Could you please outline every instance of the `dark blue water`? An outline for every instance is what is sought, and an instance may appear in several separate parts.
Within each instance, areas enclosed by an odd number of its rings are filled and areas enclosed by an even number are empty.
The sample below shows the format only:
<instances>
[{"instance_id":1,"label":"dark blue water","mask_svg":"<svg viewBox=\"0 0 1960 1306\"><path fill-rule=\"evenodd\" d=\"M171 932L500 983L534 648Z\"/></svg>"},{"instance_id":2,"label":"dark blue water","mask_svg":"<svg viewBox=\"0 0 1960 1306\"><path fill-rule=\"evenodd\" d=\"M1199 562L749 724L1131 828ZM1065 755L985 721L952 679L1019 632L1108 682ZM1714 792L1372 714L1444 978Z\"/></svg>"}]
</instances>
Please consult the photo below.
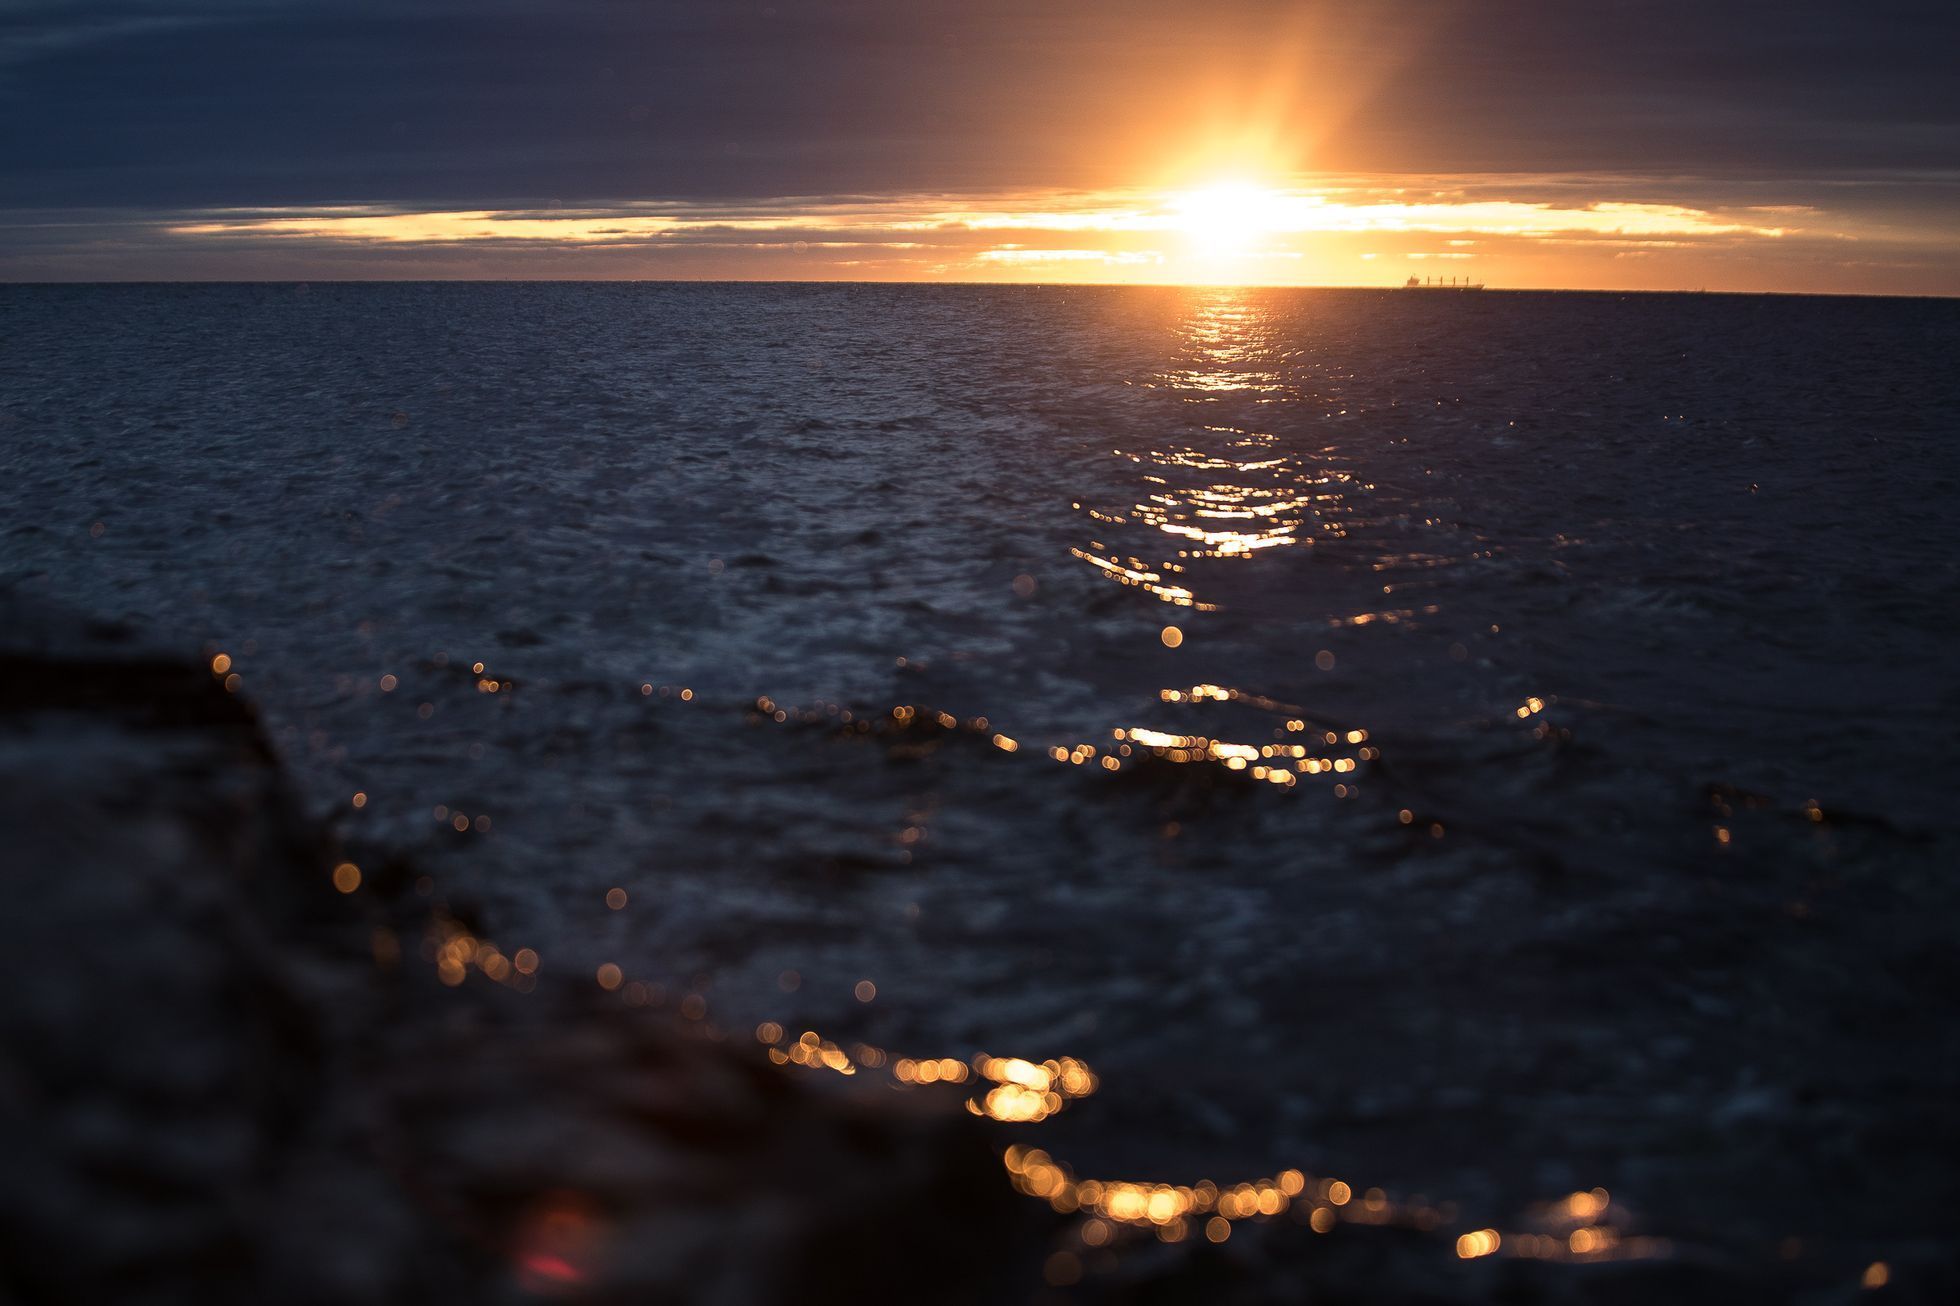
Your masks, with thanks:
<instances>
[{"instance_id":1,"label":"dark blue water","mask_svg":"<svg viewBox=\"0 0 1960 1306\"><path fill-rule=\"evenodd\" d=\"M533 948L547 971L619 977L618 998L746 1036L764 1020L909 1057L1080 1057L1100 1079L1095 1093L1019 1134L1085 1174L1186 1184L1308 1169L1503 1225L1541 1200L1604 1185L1628 1228L1770 1256L1787 1236L1884 1251L1939 1243L1956 1142L1954 746L1960 629L1960 307L1948 302L1752 297L1171 290L581 285L0 288L0 580L228 657L310 802L359 846L408 855L428 874L432 966L462 911L505 958Z\"/></svg>"}]
</instances>

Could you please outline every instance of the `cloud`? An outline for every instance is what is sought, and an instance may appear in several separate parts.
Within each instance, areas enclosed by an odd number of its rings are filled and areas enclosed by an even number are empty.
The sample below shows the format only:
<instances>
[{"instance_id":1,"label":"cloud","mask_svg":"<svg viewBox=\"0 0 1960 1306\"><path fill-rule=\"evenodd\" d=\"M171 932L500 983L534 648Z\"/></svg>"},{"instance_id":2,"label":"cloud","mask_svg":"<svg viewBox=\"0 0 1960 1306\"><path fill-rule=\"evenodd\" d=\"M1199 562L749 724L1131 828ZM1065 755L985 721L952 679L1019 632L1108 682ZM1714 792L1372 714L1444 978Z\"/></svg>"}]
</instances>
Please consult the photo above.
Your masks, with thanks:
<instances>
[{"instance_id":1,"label":"cloud","mask_svg":"<svg viewBox=\"0 0 1960 1306\"><path fill-rule=\"evenodd\" d=\"M1333 178L1294 187L792 197L753 201L629 201L600 205L499 209L445 209L395 205L287 206L237 209L0 216L0 274L36 279L128 276L321 278L534 276L777 279L1093 280L1186 283L1226 280L1292 284L1382 284L1382 261L1456 260L1504 286L1608 284L1615 254L1658 254L1652 284L1724 285L1720 262L1747 269L1749 284L1849 288L1829 270L1846 265L1848 246L1889 253L1901 288L1960 289L1960 272L1945 251L1848 214L1800 205L1697 206L1635 198L1651 180L1516 178L1507 197L1493 178L1390 178Z\"/></svg>"},{"instance_id":2,"label":"cloud","mask_svg":"<svg viewBox=\"0 0 1960 1306\"><path fill-rule=\"evenodd\" d=\"M71 1L17 6L0 25L0 175L11 206L194 205L412 201L466 208L617 196L719 197L1156 182L1149 169L1202 166L1208 156L1254 155L1273 167L1400 172L1639 170L1753 175L1960 167L1960 85L1947 63L1960 38L1960 12L1947 5L1693 3L1683 0L1588 5L1420 0L1219 0L1200 9L1168 0L971 0L955 7L898 0L634 0L238 0Z\"/></svg>"},{"instance_id":3,"label":"cloud","mask_svg":"<svg viewBox=\"0 0 1960 1306\"><path fill-rule=\"evenodd\" d=\"M950 207L945 196L777 201L766 205L646 204L579 210L394 210L370 205L208 214L164 226L170 237L196 239L296 239L369 245L538 242L566 244L617 244L765 236L808 238L836 232L881 245L910 244L921 234L1020 232L1122 236L1135 233L1190 233L1206 226L1206 214L1194 212L1191 193L1070 193L975 197ZM1278 238L1323 233L1403 232L1541 237L1574 233L1598 237L1782 237L1790 228L1673 204L1601 201L1576 206L1492 199L1388 199L1284 190L1262 190L1232 198L1235 220L1248 237ZM1812 212L1783 205L1782 218Z\"/></svg>"}]
</instances>

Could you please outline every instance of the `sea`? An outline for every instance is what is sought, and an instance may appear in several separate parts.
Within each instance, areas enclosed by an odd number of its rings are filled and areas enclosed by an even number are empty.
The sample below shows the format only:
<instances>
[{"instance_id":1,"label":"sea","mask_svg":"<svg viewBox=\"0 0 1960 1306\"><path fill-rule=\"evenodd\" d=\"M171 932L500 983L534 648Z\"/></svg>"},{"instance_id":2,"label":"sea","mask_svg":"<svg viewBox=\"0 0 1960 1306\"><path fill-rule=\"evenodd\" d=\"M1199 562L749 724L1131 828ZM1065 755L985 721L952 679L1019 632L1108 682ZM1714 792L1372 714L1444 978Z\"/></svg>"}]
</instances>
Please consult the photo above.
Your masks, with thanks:
<instances>
[{"instance_id":1,"label":"sea","mask_svg":"<svg viewBox=\"0 0 1960 1306\"><path fill-rule=\"evenodd\" d=\"M1085 1179L1191 1186L1283 1175L1497 1229L1590 1194L1601 1236L1772 1259L1803 1246L1939 1247L1950 1234L1960 1093L1960 844L1953 827L1960 692L1960 301L1746 295L753 284L331 284L0 286L0 588L59 601L200 657L256 708L305 806L363 859L402 860L435 922L467 921L475 952L407 940L407 959L469 984L570 976L653 1020L698 1021L801 1074L956 1081L952 1102Z\"/></svg>"}]
</instances>

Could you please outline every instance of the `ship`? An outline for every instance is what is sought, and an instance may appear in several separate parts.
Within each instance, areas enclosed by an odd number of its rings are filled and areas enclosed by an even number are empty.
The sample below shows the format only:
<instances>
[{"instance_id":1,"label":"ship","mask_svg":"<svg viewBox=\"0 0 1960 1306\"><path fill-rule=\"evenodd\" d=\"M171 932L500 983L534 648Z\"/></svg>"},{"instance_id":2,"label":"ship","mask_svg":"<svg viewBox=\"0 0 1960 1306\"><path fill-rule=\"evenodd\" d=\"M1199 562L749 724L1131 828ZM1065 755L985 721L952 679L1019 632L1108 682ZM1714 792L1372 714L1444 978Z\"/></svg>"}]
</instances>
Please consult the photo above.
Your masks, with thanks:
<instances>
[{"instance_id":1,"label":"ship","mask_svg":"<svg viewBox=\"0 0 1960 1306\"><path fill-rule=\"evenodd\" d=\"M1441 279L1437 278L1425 279L1411 276L1404 285L1403 289L1418 290L1446 290L1475 291L1484 289L1483 283L1474 283L1466 279Z\"/></svg>"}]
</instances>

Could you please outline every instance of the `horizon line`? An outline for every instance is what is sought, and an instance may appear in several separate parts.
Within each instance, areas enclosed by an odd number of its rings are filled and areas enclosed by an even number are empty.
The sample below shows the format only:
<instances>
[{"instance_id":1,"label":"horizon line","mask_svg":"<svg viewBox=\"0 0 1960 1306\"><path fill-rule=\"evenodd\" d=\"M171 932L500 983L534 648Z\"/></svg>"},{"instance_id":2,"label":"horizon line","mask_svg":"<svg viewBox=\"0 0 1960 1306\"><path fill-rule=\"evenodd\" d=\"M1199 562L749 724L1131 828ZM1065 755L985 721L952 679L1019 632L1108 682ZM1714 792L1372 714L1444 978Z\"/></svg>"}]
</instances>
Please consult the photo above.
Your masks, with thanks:
<instances>
[{"instance_id":1,"label":"horizon line","mask_svg":"<svg viewBox=\"0 0 1960 1306\"><path fill-rule=\"evenodd\" d=\"M1412 289L1404 283L1380 284L1145 281L996 281L957 279L895 279L690 277L453 277L206 278L0 279L0 287L225 286L396 285L706 285L952 288L1019 290L1230 290L1310 292L1330 291L1394 293ZM1876 291L1747 290L1694 288L1535 287L1480 285L1476 293L1768 297L1960 301L1960 291L1907 293ZM1444 284L1420 288L1450 290Z\"/></svg>"}]
</instances>

